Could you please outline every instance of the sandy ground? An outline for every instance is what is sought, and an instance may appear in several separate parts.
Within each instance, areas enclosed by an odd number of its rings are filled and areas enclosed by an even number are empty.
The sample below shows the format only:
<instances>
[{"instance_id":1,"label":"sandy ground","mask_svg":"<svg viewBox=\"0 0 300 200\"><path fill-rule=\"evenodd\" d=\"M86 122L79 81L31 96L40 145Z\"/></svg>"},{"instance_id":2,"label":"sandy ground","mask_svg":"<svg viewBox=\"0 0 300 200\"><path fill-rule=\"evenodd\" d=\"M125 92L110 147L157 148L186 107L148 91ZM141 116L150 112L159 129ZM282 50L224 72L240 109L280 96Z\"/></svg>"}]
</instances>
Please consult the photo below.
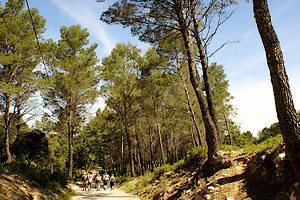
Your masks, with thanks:
<instances>
[{"instance_id":1,"label":"sandy ground","mask_svg":"<svg viewBox=\"0 0 300 200\"><path fill-rule=\"evenodd\" d=\"M74 186L73 188L73 190L74 188L76 195L70 199L73 200L86 200L90 199L95 200L113 200L111 199L118 200L136 200L140 199L138 197L127 193L123 191L116 188L113 190L108 189L106 190L101 189L100 191L96 191L96 189L91 189L91 191L82 191L82 188L78 187L79 186Z\"/></svg>"}]
</instances>

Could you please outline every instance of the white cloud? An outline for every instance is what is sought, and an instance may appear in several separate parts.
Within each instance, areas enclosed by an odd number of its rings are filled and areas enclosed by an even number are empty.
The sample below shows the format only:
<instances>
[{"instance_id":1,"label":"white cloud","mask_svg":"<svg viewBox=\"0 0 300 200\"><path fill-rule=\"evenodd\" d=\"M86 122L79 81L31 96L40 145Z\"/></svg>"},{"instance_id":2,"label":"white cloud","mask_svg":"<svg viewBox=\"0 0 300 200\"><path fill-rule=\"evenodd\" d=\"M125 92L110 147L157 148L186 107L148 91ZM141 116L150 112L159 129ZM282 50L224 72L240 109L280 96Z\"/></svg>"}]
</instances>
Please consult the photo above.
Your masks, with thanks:
<instances>
[{"instance_id":1,"label":"white cloud","mask_svg":"<svg viewBox=\"0 0 300 200\"><path fill-rule=\"evenodd\" d=\"M83 26L88 29L89 33L98 40L100 40L104 47L100 44L101 53L107 55L108 55L115 46L117 42L107 31L108 25L107 25L99 20L101 11L100 13L101 4L96 3L96 1L92 0L84 0L86 1L78 0L52 0L52 3L72 19Z\"/></svg>"},{"instance_id":2,"label":"white cloud","mask_svg":"<svg viewBox=\"0 0 300 200\"><path fill-rule=\"evenodd\" d=\"M236 81L230 89L231 94L235 97L232 101L232 103L237 109L237 116L233 119L236 123L240 124L242 132L250 130L256 136L257 132L267 126L268 126L277 121L273 92L270 80L264 79L260 79L250 78L252 79L242 80Z\"/></svg>"}]
</instances>

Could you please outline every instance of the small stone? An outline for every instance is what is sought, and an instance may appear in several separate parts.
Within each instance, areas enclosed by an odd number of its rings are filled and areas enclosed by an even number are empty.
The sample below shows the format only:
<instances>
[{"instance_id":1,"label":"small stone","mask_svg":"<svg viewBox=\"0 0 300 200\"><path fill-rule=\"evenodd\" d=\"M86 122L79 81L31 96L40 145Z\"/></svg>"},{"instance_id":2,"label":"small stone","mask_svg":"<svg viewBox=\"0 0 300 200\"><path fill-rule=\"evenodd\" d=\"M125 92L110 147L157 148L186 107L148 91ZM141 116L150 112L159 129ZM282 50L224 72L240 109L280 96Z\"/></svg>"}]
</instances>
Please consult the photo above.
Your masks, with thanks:
<instances>
[{"instance_id":1,"label":"small stone","mask_svg":"<svg viewBox=\"0 0 300 200\"><path fill-rule=\"evenodd\" d=\"M210 200L211 199L211 195L209 194L205 194L204 197L206 200Z\"/></svg>"},{"instance_id":2,"label":"small stone","mask_svg":"<svg viewBox=\"0 0 300 200\"><path fill-rule=\"evenodd\" d=\"M280 160L283 160L285 157L286 156L285 152L282 153L278 155L278 156Z\"/></svg>"},{"instance_id":3,"label":"small stone","mask_svg":"<svg viewBox=\"0 0 300 200\"><path fill-rule=\"evenodd\" d=\"M211 193L215 188L214 186L209 186L208 189Z\"/></svg>"}]
</instances>

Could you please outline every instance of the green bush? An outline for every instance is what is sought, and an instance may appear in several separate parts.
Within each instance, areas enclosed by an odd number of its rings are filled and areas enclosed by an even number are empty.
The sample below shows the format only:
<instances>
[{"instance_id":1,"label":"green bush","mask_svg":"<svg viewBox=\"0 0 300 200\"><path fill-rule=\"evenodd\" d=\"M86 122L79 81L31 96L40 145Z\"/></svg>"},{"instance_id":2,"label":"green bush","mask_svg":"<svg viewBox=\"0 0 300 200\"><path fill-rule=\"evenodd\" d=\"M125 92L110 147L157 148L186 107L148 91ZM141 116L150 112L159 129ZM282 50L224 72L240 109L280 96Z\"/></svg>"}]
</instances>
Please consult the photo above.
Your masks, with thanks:
<instances>
[{"instance_id":1,"label":"green bush","mask_svg":"<svg viewBox=\"0 0 300 200\"><path fill-rule=\"evenodd\" d=\"M184 167L189 167L191 168L203 165L205 161L207 158L207 147L199 147L192 148L188 153L185 159Z\"/></svg>"},{"instance_id":2,"label":"green bush","mask_svg":"<svg viewBox=\"0 0 300 200\"><path fill-rule=\"evenodd\" d=\"M66 173L60 170L58 171L54 171L54 173L50 175L50 180L56 182L61 186L66 186L68 183L68 177Z\"/></svg>"},{"instance_id":3,"label":"green bush","mask_svg":"<svg viewBox=\"0 0 300 200\"><path fill-rule=\"evenodd\" d=\"M282 143L283 139L281 134L276 135L275 137L271 137L259 144L257 146L261 147L262 149L267 148L273 149L277 147L278 145Z\"/></svg>"},{"instance_id":4,"label":"green bush","mask_svg":"<svg viewBox=\"0 0 300 200\"><path fill-rule=\"evenodd\" d=\"M175 167L177 166L173 165L165 164L167 165L162 165L164 166L154 168L154 175L156 179L160 179L158 178L164 174L164 173L169 172L175 170Z\"/></svg>"}]
</instances>

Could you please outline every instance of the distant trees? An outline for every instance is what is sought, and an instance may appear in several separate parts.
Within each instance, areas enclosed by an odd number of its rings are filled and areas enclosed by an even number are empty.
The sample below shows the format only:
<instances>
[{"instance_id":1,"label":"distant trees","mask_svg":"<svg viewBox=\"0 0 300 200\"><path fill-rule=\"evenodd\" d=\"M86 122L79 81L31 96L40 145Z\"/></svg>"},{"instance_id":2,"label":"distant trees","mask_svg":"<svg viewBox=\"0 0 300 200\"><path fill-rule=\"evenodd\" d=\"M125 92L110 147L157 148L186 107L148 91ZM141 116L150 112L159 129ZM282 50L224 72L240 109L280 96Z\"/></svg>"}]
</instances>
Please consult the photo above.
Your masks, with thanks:
<instances>
[{"instance_id":1,"label":"distant trees","mask_svg":"<svg viewBox=\"0 0 300 200\"><path fill-rule=\"evenodd\" d=\"M260 132L259 130L257 141L256 139L255 143L260 143L272 137L274 137L279 134L281 133L280 130L279 123L277 122L275 123L274 123L269 127L267 127L263 128Z\"/></svg>"},{"instance_id":2,"label":"distant trees","mask_svg":"<svg viewBox=\"0 0 300 200\"><path fill-rule=\"evenodd\" d=\"M267 0L253 0L253 7L254 15L259 33L263 43L266 55L268 67L270 72L271 81L273 88L275 103L278 120L281 133L286 146L286 151L298 180L300 180L300 121L297 115L294 105L290 87L289 85L288 78L285 68L283 56L278 38L274 29L271 21L271 17L268 6Z\"/></svg>"},{"instance_id":3,"label":"distant trees","mask_svg":"<svg viewBox=\"0 0 300 200\"><path fill-rule=\"evenodd\" d=\"M132 132L132 128L138 116L139 102L138 103L139 98L138 79L138 67L141 61L140 50L134 46L130 44L127 45L123 44L118 44L114 49L111 54L111 55L103 59L102 63L103 67L102 73L102 77L104 81L103 89L103 93L105 97L107 105L109 108L113 109L118 122L122 137L126 140L128 148L128 153L130 165L131 172L131 176L135 176L134 163L133 153Z\"/></svg>"},{"instance_id":4,"label":"distant trees","mask_svg":"<svg viewBox=\"0 0 300 200\"><path fill-rule=\"evenodd\" d=\"M110 56L103 59L102 64L102 93L107 105L104 111L98 111L96 118L90 121L84 129L84 138L77 140L82 144L87 141L86 145L90 146L92 151L87 150L84 152L89 154L84 157L88 159L91 154L97 155L98 158L91 162L97 162L104 170L109 165L122 174L130 173L132 177L138 174L142 174L147 170L152 170L156 166L177 162L185 156L190 148L197 146L202 142L198 137L195 131L196 126L201 133L204 129L203 124L198 112L194 111L195 121L191 118L191 110L198 106L194 101L195 97L192 92L189 96L189 103L187 103L187 91L189 94L192 87L188 82L184 83L183 80L187 79L187 64L185 59L179 59L183 54L179 55L177 62L172 62L171 53L170 51L167 59L166 51L161 49L151 48L143 55L141 55L141 50L130 44L118 44L113 50ZM218 109L225 110L224 105L229 103L229 95L217 95L217 93L222 94L221 90L227 90L227 87L217 85L226 83L225 76L220 76L222 70L220 66L217 70L212 66L212 70L221 71L211 75L215 81L212 85L216 96L218 100L216 104ZM232 111L228 110L226 112L230 113ZM184 84L186 87L180 87Z\"/></svg>"}]
</instances>

